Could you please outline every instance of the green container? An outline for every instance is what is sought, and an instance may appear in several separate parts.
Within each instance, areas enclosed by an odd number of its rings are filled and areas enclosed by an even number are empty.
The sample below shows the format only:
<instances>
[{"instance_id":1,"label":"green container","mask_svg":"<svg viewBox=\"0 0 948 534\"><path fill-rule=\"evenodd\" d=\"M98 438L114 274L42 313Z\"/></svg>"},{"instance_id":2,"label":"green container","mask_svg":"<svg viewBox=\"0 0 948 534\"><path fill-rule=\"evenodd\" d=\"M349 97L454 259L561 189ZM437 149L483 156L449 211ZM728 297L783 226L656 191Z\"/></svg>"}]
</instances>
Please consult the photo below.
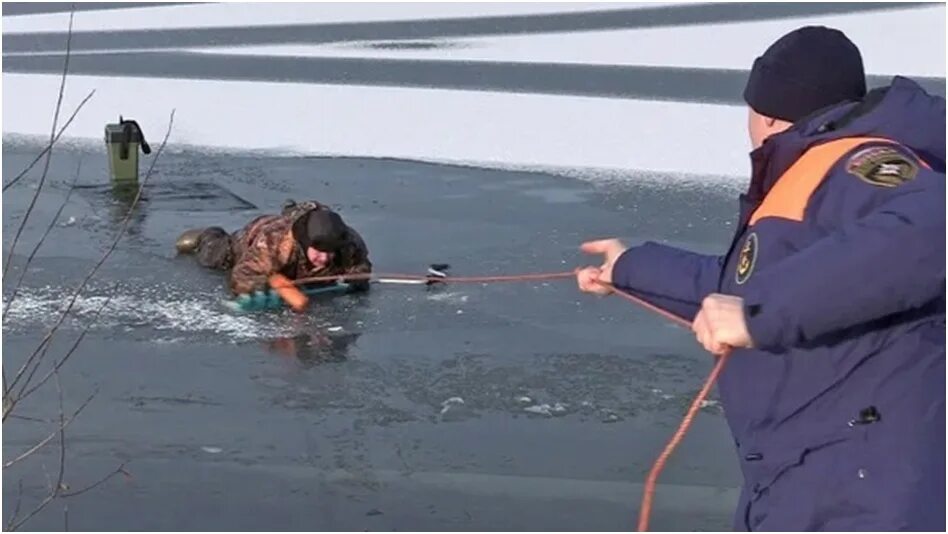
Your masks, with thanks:
<instances>
[{"instance_id":1,"label":"green container","mask_svg":"<svg viewBox=\"0 0 948 534\"><path fill-rule=\"evenodd\" d=\"M110 175L113 182L128 183L137 183L139 175L139 148L145 155L150 154L151 150L138 123L134 120L125 120L120 116L118 124L107 124L105 128L105 140L108 151L110 166Z\"/></svg>"}]
</instances>

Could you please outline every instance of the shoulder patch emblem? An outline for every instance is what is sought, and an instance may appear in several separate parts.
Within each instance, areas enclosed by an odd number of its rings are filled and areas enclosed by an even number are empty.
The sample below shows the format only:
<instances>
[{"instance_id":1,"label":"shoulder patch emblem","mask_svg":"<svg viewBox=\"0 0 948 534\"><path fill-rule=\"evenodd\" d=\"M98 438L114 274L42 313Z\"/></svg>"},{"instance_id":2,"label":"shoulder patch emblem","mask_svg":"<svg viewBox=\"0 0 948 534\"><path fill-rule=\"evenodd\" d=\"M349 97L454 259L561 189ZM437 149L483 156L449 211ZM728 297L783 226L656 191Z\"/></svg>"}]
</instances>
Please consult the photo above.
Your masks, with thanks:
<instances>
[{"instance_id":1,"label":"shoulder patch emblem","mask_svg":"<svg viewBox=\"0 0 948 534\"><path fill-rule=\"evenodd\" d=\"M747 237L740 251L735 276L735 280L738 285L745 283L750 277L753 271L756 262L758 251L758 238L756 233L750 233Z\"/></svg>"},{"instance_id":2,"label":"shoulder patch emblem","mask_svg":"<svg viewBox=\"0 0 948 534\"><path fill-rule=\"evenodd\" d=\"M846 166L848 172L857 176L864 181L873 185L884 187L895 187L915 178L918 172L918 164L899 150L888 146L876 146L861 150L851 156Z\"/></svg>"}]
</instances>

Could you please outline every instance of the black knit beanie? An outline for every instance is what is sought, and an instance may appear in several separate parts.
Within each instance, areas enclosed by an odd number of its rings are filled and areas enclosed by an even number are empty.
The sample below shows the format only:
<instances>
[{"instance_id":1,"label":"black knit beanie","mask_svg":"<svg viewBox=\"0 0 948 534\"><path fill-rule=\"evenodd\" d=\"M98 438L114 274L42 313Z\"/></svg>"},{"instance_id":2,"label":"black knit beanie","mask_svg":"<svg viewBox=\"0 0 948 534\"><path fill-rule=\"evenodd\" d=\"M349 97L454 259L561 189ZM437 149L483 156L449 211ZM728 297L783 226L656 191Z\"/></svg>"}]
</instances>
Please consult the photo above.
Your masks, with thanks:
<instances>
[{"instance_id":1,"label":"black knit beanie","mask_svg":"<svg viewBox=\"0 0 948 534\"><path fill-rule=\"evenodd\" d=\"M866 80L861 54L856 46L839 30L818 26L806 26L790 32L771 45L754 63L744 91L744 99L749 106L762 115L793 122L823 108L846 101L854 101L862 99L866 93Z\"/></svg>"},{"instance_id":2,"label":"black knit beanie","mask_svg":"<svg viewBox=\"0 0 948 534\"><path fill-rule=\"evenodd\" d=\"M295 239L304 250L308 247L312 247L324 252L336 252L344 246L347 239L348 229L340 216L335 212L324 209L317 209L308 212L294 221L292 231Z\"/></svg>"}]
</instances>

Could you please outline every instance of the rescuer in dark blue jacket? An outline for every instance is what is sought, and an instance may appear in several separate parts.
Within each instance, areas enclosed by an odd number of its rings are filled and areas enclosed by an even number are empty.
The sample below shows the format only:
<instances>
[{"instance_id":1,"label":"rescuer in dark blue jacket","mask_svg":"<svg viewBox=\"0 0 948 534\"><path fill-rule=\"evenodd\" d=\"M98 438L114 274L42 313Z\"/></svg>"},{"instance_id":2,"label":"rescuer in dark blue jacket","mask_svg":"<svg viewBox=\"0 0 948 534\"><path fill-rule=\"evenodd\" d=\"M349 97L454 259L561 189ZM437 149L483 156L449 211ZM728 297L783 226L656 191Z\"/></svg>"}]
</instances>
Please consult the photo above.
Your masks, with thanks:
<instances>
[{"instance_id":1,"label":"rescuer in dark blue jacket","mask_svg":"<svg viewBox=\"0 0 948 534\"><path fill-rule=\"evenodd\" d=\"M581 290L604 295L612 290L602 282L627 290L690 320L699 342L714 355L732 351L718 383L724 409L737 446L745 483L734 523L738 530L945 530L945 197L945 99L930 95L911 80L897 76L890 86L867 92L860 51L838 30L807 26L782 37L755 61L745 92L753 150L750 187L740 199L739 227L726 254L711 257L655 243L628 248L616 240L589 242L582 249L605 257L604 265L580 270L578 280Z\"/></svg>"}]
</instances>

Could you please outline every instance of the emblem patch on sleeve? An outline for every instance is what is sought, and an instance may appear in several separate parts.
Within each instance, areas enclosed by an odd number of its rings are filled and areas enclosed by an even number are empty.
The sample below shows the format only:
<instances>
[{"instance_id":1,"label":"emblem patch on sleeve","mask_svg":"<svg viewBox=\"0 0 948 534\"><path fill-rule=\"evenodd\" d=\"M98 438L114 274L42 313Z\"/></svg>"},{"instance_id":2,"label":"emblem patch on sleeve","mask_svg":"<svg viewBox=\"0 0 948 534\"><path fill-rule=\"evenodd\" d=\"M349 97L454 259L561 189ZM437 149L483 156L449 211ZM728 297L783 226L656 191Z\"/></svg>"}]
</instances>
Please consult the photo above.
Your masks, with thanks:
<instances>
[{"instance_id":1,"label":"emblem patch on sleeve","mask_svg":"<svg viewBox=\"0 0 948 534\"><path fill-rule=\"evenodd\" d=\"M740 251L735 274L735 280L737 284L744 284L750 277L753 271L756 262L758 251L758 239L756 233L750 233L747 237Z\"/></svg>"},{"instance_id":2,"label":"emblem patch on sleeve","mask_svg":"<svg viewBox=\"0 0 948 534\"><path fill-rule=\"evenodd\" d=\"M915 178L918 172L918 164L900 151L894 148L886 146L876 146L861 150L854 154L847 163L847 171L857 176L864 181L873 185L885 187L895 187Z\"/></svg>"}]
</instances>

